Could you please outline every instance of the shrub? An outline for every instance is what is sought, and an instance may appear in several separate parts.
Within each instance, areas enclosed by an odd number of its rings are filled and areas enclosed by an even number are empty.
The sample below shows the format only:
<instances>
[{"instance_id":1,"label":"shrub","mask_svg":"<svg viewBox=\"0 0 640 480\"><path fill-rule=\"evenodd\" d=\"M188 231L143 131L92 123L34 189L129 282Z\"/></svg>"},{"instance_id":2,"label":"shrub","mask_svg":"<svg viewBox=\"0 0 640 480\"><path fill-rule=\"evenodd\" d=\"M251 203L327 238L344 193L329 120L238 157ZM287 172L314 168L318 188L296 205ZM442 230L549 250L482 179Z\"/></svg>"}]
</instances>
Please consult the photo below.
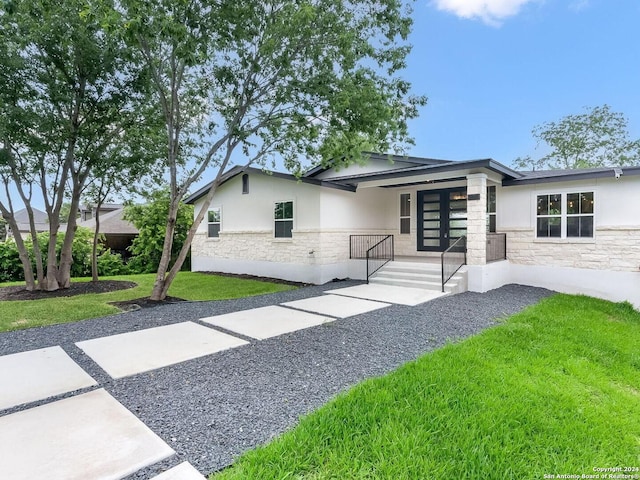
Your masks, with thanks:
<instances>
[{"instance_id":1,"label":"shrub","mask_svg":"<svg viewBox=\"0 0 640 480\"><path fill-rule=\"evenodd\" d=\"M113 254L109 248L99 256L97 261L98 267L98 274L101 276L126 275L130 273L130 269L128 265L124 263L121 255L117 253Z\"/></svg>"},{"instance_id":2,"label":"shrub","mask_svg":"<svg viewBox=\"0 0 640 480\"><path fill-rule=\"evenodd\" d=\"M0 243L0 282L17 281L24 279L24 273L15 242L11 239Z\"/></svg>"}]
</instances>

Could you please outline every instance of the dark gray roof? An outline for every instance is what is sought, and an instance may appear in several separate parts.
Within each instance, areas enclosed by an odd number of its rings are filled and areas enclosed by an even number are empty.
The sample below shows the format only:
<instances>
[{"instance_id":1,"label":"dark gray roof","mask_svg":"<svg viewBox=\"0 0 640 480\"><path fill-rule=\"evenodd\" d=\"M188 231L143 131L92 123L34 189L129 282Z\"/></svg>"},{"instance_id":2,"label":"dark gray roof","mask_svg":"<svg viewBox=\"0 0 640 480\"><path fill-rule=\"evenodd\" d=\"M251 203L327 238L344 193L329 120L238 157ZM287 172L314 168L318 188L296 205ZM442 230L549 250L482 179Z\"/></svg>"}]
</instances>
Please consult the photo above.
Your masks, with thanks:
<instances>
[{"instance_id":1,"label":"dark gray roof","mask_svg":"<svg viewBox=\"0 0 640 480\"><path fill-rule=\"evenodd\" d=\"M501 174L509 178L519 178L521 174L491 159L479 159L477 160L453 161L447 161L443 163L393 169L380 172L365 173L342 177L335 179L335 182L350 184L350 182L358 183L359 181L388 179L406 177L417 175L444 172L453 172L461 170L477 168L485 168Z\"/></svg>"},{"instance_id":2,"label":"dark gray roof","mask_svg":"<svg viewBox=\"0 0 640 480\"><path fill-rule=\"evenodd\" d=\"M138 229L130 222L124 219L124 209L120 208L109 212L104 212L100 214L100 233L115 235L134 235L139 233ZM77 223L79 227L85 227L95 231L96 217L91 218Z\"/></svg>"},{"instance_id":3,"label":"dark gray roof","mask_svg":"<svg viewBox=\"0 0 640 480\"><path fill-rule=\"evenodd\" d=\"M620 170L623 176L640 175L640 167L636 166L629 166L625 167L609 167L581 169L562 169L531 171L525 171L521 172L521 177L514 179L505 179L502 186L510 186L556 182L578 180L583 180L599 178L616 178L616 169Z\"/></svg>"},{"instance_id":4,"label":"dark gray roof","mask_svg":"<svg viewBox=\"0 0 640 480\"><path fill-rule=\"evenodd\" d=\"M449 163L451 162L451 160L447 160L427 158L389 154L383 154L371 152L363 152L363 155L368 156L368 159L389 161L407 163L417 165L433 165ZM314 177L330 169L332 167L315 166L304 174L303 177L307 178Z\"/></svg>"}]
</instances>

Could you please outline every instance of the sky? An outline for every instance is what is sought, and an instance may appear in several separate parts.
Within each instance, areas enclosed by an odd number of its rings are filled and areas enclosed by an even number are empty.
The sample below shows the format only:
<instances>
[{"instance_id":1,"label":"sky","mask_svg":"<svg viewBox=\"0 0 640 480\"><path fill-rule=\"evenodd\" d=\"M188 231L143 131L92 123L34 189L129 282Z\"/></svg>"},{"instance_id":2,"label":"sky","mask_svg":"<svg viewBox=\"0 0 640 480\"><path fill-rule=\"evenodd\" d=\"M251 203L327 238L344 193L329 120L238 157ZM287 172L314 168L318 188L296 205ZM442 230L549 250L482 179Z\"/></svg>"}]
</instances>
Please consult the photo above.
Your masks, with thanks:
<instances>
[{"instance_id":1,"label":"sky","mask_svg":"<svg viewBox=\"0 0 640 480\"><path fill-rule=\"evenodd\" d=\"M537 147L531 131L535 126L573 114L585 113L585 108L608 104L613 111L622 113L628 118L630 138L640 138L640 0L417 0L414 4L414 26L410 41L413 46L403 77L412 83L414 92L428 96L428 104L421 109L419 118L411 121L410 132L416 144L407 148L410 155L453 160L492 158L508 166L516 157L530 155L535 158L544 155L544 146Z\"/></svg>"}]
</instances>

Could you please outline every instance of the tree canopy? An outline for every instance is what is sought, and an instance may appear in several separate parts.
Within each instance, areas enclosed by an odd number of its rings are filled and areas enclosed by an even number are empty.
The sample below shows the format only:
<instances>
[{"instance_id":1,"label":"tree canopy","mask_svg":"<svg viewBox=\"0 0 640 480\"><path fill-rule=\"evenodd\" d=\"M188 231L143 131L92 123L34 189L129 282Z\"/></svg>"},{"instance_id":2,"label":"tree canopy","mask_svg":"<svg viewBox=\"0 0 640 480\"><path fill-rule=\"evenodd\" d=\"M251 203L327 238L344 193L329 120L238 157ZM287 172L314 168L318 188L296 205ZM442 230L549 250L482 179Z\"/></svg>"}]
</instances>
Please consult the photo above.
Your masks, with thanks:
<instances>
[{"instance_id":1,"label":"tree canopy","mask_svg":"<svg viewBox=\"0 0 640 480\"><path fill-rule=\"evenodd\" d=\"M186 256L197 227L202 220L216 190L221 174L230 163L267 165L280 159L292 173L300 173L310 162L341 166L360 160L362 150L398 151L409 141L407 121L415 117L426 98L411 94L410 84L399 75L410 49L407 39L412 24L409 5L401 0L267 0L259 2L239 2L235 0L196 0L189 2L162 0L150 3L133 0L122 0L106 17L116 31L138 48L147 66L166 128L165 163L170 195L164 246L152 298L158 300L163 298ZM178 205L193 183L204 176L213 182L183 246L172 266L171 252Z\"/></svg>"},{"instance_id":2,"label":"tree canopy","mask_svg":"<svg viewBox=\"0 0 640 480\"><path fill-rule=\"evenodd\" d=\"M85 0L66 0L59 2L44 0L21 0L0 2L0 58L3 68L0 77L0 139L3 148L0 157L0 179L5 187L3 197L0 193L0 213L11 224L15 204L23 203L31 217L33 200L37 198L43 202L49 220L48 254L42 256L35 231L32 227L36 260L37 287L51 290L68 286L73 262L71 250L76 224L76 212L83 192L98 167L122 157L128 162L140 158L130 154L132 145L137 149L139 132L147 123L144 107L148 105L146 70L137 57L137 52L117 36L109 34L103 27L102 18L93 14ZM16 239L21 252L28 289L37 288L22 240ZM63 213L67 215L67 233L59 256L55 254L56 239ZM69 210L62 212L64 200L69 200ZM41 260L47 257L46 269ZM106 8L109 0L100 3Z\"/></svg>"},{"instance_id":3,"label":"tree canopy","mask_svg":"<svg viewBox=\"0 0 640 480\"><path fill-rule=\"evenodd\" d=\"M527 157L515 159L514 164L517 168L528 169L570 169L633 165L640 165L640 139L630 140L628 129L628 121L624 114L612 111L608 105L587 108L585 113L566 116L556 122L547 122L535 127L531 132L539 144L545 145L550 149L549 153L538 159Z\"/></svg>"}]
</instances>

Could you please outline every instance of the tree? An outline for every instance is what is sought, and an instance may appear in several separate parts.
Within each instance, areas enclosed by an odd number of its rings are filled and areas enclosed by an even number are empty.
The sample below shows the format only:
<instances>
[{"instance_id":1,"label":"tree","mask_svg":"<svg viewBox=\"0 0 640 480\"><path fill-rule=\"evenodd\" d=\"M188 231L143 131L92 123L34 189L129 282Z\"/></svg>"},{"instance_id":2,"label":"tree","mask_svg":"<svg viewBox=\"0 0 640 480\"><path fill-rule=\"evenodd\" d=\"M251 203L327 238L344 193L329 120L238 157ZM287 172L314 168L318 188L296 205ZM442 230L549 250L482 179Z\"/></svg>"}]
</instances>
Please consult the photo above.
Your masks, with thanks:
<instances>
[{"instance_id":1,"label":"tree","mask_svg":"<svg viewBox=\"0 0 640 480\"><path fill-rule=\"evenodd\" d=\"M132 271L142 273L151 273L157 271L162 256L165 232L164 225L169 209L170 200L168 191L160 190L154 192L147 196L147 203L140 205L130 205L125 208L125 219L133 223L139 231L139 235L134 240L129 249L133 255L128 265ZM173 262L182 248L188 232L193 222L193 206L180 203L178 210L171 253Z\"/></svg>"},{"instance_id":2,"label":"tree","mask_svg":"<svg viewBox=\"0 0 640 480\"><path fill-rule=\"evenodd\" d=\"M406 42L412 24L410 7L401 0L267 0L259 2L239 2L235 0L209 0L140 2L136 0L122 0L114 11L106 15L131 44L138 47L148 66L166 127L165 165L169 186L169 206L162 252L151 299L163 299L187 255L197 227L201 223L214 195L222 173L233 159L244 165L255 163L263 166L280 158L291 172L300 174L306 161L341 166L361 160L363 150L396 151L409 141L407 121L417 115L417 109L427 101L424 97L410 95L410 84L397 76L411 47ZM173 241L179 204L191 187L211 166L214 170L211 187L176 259L172 264Z\"/></svg>"},{"instance_id":3,"label":"tree","mask_svg":"<svg viewBox=\"0 0 640 480\"><path fill-rule=\"evenodd\" d=\"M531 132L538 142L547 144L551 150L548 154L535 161L531 157L517 158L513 164L518 168L537 170L542 168L559 169L569 169L632 165L640 165L640 139L634 140L629 139L627 118L621 113L613 112L608 105L588 108L586 113L566 116L557 122L548 122L535 127Z\"/></svg>"},{"instance_id":4,"label":"tree","mask_svg":"<svg viewBox=\"0 0 640 480\"><path fill-rule=\"evenodd\" d=\"M145 77L133 50L117 36L109 34L84 0L66 0L62 2L51 2L47 0L21 0L0 3L0 55L5 73L0 75L0 139L3 143L0 170L6 193L4 200L0 198L0 211L8 223L14 214L12 196L25 205L31 217L31 203L35 189L43 199L49 222L49 233L46 254L40 251L33 223L31 235L35 242L37 285L27 263L23 244L18 245L24 259L25 277L28 289L41 288L52 290L69 286L73 260L72 245L76 227L76 213L84 189L96 164L108 160L106 153L124 139L123 132L146 125L139 105L144 105ZM66 235L58 257L55 251L64 198L69 200ZM46 272L41 260L45 255L47 259ZM109 6L106 0L100 5Z\"/></svg>"}]
</instances>

